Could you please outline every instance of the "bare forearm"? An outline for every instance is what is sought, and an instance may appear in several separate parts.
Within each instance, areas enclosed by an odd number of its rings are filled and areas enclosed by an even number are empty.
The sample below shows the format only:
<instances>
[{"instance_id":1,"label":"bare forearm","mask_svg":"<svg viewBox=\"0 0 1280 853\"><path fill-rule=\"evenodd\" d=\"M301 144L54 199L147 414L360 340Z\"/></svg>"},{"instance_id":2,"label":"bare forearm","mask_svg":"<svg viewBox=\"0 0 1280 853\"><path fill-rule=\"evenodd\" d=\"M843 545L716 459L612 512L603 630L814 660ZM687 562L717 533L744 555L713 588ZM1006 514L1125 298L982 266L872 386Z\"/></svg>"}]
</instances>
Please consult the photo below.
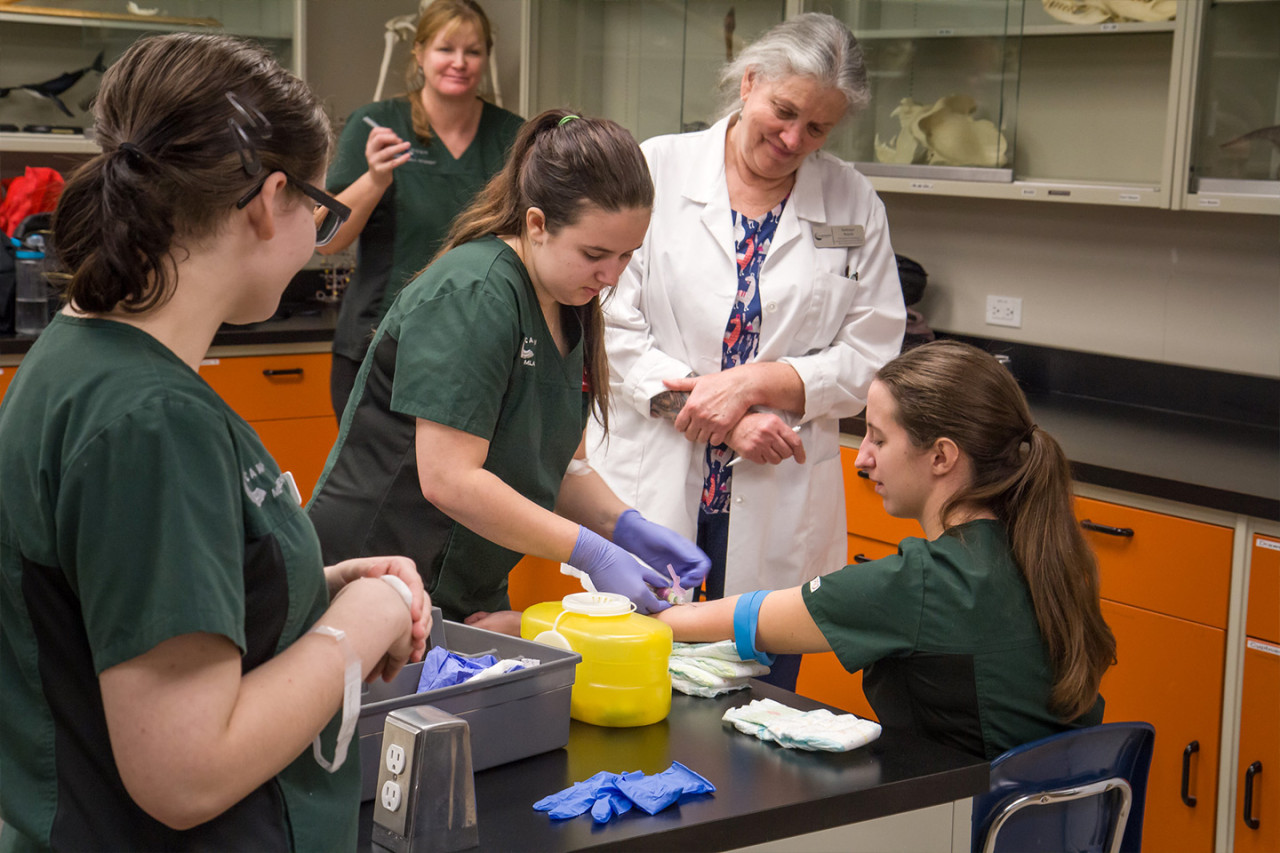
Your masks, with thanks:
<instances>
[{"instance_id":1,"label":"bare forearm","mask_svg":"<svg viewBox=\"0 0 1280 853\"><path fill-rule=\"evenodd\" d=\"M482 537L511 550L561 562L568 560L577 538L577 524L558 514L542 508L516 491L495 475L483 468L458 473L427 497L448 516Z\"/></svg>"},{"instance_id":2,"label":"bare forearm","mask_svg":"<svg viewBox=\"0 0 1280 853\"><path fill-rule=\"evenodd\" d=\"M370 174L368 171L335 197L351 209L351 215L342 225L328 244L316 249L321 255L331 255L345 250L360 236L372 213L384 194L387 187L377 185Z\"/></svg>"},{"instance_id":3,"label":"bare forearm","mask_svg":"<svg viewBox=\"0 0 1280 853\"><path fill-rule=\"evenodd\" d=\"M186 828L211 819L234 805L300 755L341 706L345 667L343 652L333 637L306 634L279 655L242 676L239 651L224 636L191 633L167 640L143 655L104 671L100 678L104 710L117 767L129 793L145 811L171 827ZM367 674L407 630L410 613L390 585L367 578L353 582L320 619L321 623L343 630Z\"/></svg>"},{"instance_id":4,"label":"bare forearm","mask_svg":"<svg viewBox=\"0 0 1280 853\"><path fill-rule=\"evenodd\" d=\"M620 500L596 471L588 468L585 472L565 474L556 506L557 514L583 525L604 538L611 540L618 517L629 507Z\"/></svg>"}]
</instances>

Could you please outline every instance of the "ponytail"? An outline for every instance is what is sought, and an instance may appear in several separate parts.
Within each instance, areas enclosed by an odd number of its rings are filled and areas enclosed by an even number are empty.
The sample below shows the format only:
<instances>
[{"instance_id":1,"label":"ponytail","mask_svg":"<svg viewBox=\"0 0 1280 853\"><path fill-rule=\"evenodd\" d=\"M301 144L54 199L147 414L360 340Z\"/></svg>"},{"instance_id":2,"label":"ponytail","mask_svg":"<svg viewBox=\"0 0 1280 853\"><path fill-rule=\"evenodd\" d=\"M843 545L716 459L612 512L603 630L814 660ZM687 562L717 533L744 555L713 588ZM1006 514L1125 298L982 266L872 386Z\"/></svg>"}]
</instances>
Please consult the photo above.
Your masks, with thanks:
<instances>
[{"instance_id":1,"label":"ponytail","mask_svg":"<svg viewBox=\"0 0 1280 853\"><path fill-rule=\"evenodd\" d=\"M94 104L95 132L103 151L75 171L60 197L53 223L55 248L64 267L65 298L85 313L144 312L164 303L172 293L185 245L215 233L235 209L236 203L272 172L283 171L306 180L325 167L331 142L329 122L314 94L258 45L225 35L175 33L138 39L106 72Z\"/></svg>"},{"instance_id":2,"label":"ponytail","mask_svg":"<svg viewBox=\"0 0 1280 853\"><path fill-rule=\"evenodd\" d=\"M161 303L171 291L177 268L170 251L174 236L174 212L164 194L155 189L160 178L152 162L118 148L98 155L83 165L68 182L55 213L55 245L62 265L75 272L62 278L67 296L80 310L92 313L109 313L118 303L128 312L143 312Z\"/></svg>"},{"instance_id":3,"label":"ponytail","mask_svg":"<svg viewBox=\"0 0 1280 853\"><path fill-rule=\"evenodd\" d=\"M898 419L916 447L928 447L943 436L951 438L972 461L973 483L950 498L940 511L944 524L963 509L989 509L1006 525L1013 556L1027 583L1036 618L1055 673L1049 707L1064 720L1074 719L1094 706L1103 674L1115 660L1115 640L1100 611L1098 567L1073 514L1070 465L1056 440L1033 423L1025 398L1010 373L985 351L954 341L935 341L908 351L882 368L876 377L888 387L897 405Z\"/></svg>"}]
</instances>

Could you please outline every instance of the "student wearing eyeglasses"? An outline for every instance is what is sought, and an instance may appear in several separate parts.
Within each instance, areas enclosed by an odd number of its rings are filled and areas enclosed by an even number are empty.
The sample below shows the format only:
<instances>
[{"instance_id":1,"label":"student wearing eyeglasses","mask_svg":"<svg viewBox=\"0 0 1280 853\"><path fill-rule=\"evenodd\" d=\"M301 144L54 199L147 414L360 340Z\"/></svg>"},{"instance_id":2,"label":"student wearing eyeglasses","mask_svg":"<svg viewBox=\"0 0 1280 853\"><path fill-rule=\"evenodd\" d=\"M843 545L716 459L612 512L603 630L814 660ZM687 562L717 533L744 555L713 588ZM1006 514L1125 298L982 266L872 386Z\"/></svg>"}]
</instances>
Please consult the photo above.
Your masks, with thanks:
<instances>
[{"instance_id":1,"label":"student wearing eyeglasses","mask_svg":"<svg viewBox=\"0 0 1280 853\"><path fill-rule=\"evenodd\" d=\"M361 106L347 119L327 184L354 212L321 254L339 252L358 240L357 264L341 302L333 343L331 390L333 410L340 419L357 372L376 328L401 288L438 252L452 221L502 166L523 119L483 99L478 96L494 43L489 19L475 0L434 0L419 16L407 76L407 94Z\"/></svg>"},{"instance_id":2,"label":"student wearing eyeglasses","mask_svg":"<svg viewBox=\"0 0 1280 853\"><path fill-rule=\"evenodd\" d=\"M313 184L323 174L332 136L316 96L258 46L220 35L175 34L138 40L105 74L95 105L95 130L103 151L79 169L64 189L53 223L57 249L67 270L66 305L34 343L0 406L0 849L119 850L353 850L357 844L360 762L347 754L359 712L359 681L394 674L424 653L430 605L411 559L379 556L324 566L317 537L292 484L251 428L200 377L197 370L221 323L261 322L273 313L287 284L347 212Z\"/></svg>"}]
</instances>

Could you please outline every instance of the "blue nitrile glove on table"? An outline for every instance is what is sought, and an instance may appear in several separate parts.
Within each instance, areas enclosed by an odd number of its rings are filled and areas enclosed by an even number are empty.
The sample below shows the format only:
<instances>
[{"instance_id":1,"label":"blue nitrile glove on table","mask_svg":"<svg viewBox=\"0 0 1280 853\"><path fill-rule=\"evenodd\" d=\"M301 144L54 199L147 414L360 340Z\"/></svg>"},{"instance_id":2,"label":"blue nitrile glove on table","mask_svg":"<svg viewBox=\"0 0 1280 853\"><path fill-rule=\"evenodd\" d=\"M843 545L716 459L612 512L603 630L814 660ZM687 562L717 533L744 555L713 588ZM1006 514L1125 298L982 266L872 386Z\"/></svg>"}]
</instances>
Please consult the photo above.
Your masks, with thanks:
<instances>
[{"instance_id":1,"label":"blue nitrile glove on table","mask_svg":"<svg viewBox=\"0 0 1280 853\"><path fill-rule=\"evenodd\" d=\"M670 768L651 777L637 771L620 774L603 771L562 791L539 800L532 808L547 812L552 819L565 819L578 816L590 810L596 823L605 823L615 815L629 811L633 805L652 815L678 801L681 796L715 792L715 786L703 777L678 762L673 762Z\"/></svg>"},{"instance_id":2,"label":"blue nitrile glove on table","mask_svg":"<svg viewBox=\"0 0 1280 853\"><path fill-rule=\"evenodd\" d=\"M636 604L638 612L646 614L666 609L670 604L658 599L651 588L664 589L671 585L670 579L639 563L631 554L585 527L579 527L579 534L568 563L589 576L597 591L623 594Z\"/></svg>"},{"instance_id":3,"label":"blue nitrile glove on table","mask_svg":"<svg viewBox=\"0 0 1280 853\"><path fill-rule=\"evenodd\" d=\"M710 568L710 559L701 549L684 537L664 526L647 521L638 510L628 509L621 514L616 523L613 535L613 542L636 556L661 573L669 567L675 571L681 587L693 590L701 585Z\"/></svg>"}]
</instances>

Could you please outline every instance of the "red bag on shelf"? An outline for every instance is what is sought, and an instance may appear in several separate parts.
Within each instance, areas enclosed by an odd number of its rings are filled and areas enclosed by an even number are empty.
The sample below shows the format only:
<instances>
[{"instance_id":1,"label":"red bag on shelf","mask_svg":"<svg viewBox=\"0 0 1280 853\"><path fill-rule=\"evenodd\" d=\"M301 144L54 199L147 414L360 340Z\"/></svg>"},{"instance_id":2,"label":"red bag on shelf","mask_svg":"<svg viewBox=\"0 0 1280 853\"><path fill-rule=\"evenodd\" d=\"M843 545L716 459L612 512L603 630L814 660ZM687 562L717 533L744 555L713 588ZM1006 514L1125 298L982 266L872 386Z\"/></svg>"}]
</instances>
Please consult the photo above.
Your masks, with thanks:
<instances>
[{"instance_id":1,"label":"red bag on shelf","mask_svg":"<svg viewBox=\"0 0 1280 853\"><path fill-rule=\"evenodd\" d=\"M54 210L65 183L61 174L52 168L27 166L23 175L14 177L3 182L4 193L0 203L0 230L11 238L20 224L30 215Z\"/></svg>"}]
</instances>

